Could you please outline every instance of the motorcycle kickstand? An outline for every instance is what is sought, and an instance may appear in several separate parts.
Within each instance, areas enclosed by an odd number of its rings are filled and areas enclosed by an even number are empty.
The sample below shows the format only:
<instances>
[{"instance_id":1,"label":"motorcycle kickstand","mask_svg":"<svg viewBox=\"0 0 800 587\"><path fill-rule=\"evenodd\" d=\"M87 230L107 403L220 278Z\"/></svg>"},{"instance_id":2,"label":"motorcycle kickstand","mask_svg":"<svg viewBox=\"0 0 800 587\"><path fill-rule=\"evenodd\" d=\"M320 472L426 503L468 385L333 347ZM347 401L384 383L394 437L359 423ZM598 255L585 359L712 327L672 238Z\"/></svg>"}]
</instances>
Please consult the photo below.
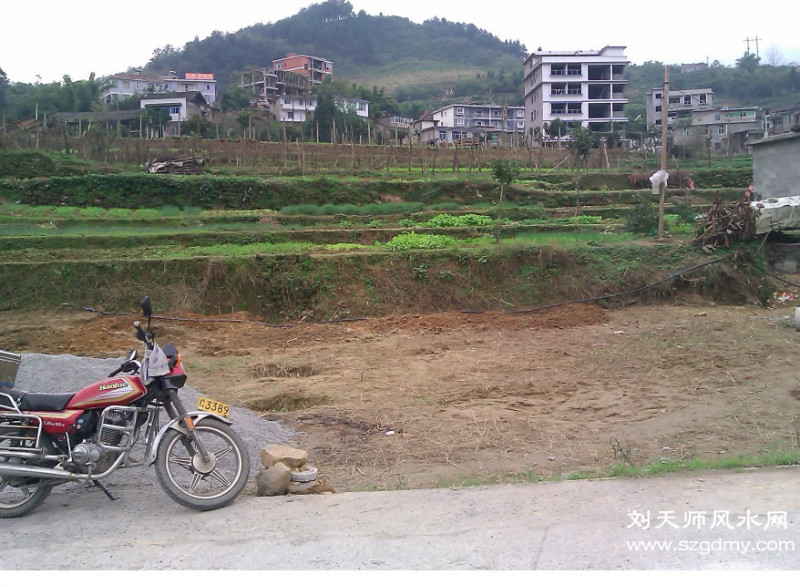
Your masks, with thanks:
<instances>
[{"instance_id":1,"label":"motorcycle kickstand","mask_svg":"<svg viewBox=\"0 0 800 587\"><path fill-rule=\"evenodd\" d=\"M114 497L99 481L95 480L92 480L93 484L97 487L101 489L110 500L114 501L118 499L119 498Z\"/></svg>"}]
</instances>

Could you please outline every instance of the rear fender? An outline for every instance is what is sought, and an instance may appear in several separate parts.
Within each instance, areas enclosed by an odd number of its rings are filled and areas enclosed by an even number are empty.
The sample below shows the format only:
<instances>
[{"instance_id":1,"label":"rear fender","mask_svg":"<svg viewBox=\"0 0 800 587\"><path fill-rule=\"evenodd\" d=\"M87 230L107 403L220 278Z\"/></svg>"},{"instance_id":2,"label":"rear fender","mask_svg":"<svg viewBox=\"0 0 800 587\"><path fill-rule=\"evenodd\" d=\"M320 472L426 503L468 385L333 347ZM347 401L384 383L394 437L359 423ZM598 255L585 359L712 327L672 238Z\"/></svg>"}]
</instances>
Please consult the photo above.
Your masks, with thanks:
<instances>
[{"instance_id":1,"label":"rear fender","mask_svg":"<svg viewBox=\"0 0 800 587\"><path fill-rule=\"evenodd\" d=\"M145 461L148 466L152 465L155 461L158 448L164 436L168 430L173 429L183 434L187 432L186 426L181 418L174 418L160 429L150 447ZM226 424L231 425L232 421L217 414L209 412L199 411L187 412L187 417L190 417L195 425L199 422L207 418L215 419Z\"/></svg>"}]
</instances>

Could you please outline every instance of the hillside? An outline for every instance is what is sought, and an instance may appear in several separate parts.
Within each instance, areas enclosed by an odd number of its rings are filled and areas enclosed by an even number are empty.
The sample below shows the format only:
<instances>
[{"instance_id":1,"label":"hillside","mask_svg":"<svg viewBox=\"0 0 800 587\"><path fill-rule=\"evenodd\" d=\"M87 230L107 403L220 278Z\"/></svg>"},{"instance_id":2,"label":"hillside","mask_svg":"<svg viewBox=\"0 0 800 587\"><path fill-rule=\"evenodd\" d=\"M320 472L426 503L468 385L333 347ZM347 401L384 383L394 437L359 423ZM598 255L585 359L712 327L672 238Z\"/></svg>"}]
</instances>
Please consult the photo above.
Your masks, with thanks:
<instances>
[{"instance_id":1,"label":"hillside","mask_svg":"<svg viewBox=\"0 0 800 587\"><path fill-rule=\"evenodd\" d=\"M434 19L419 25L403 17L368 15L364 12L354 13L350 3L342 0L329 0L301 10L298 14L275 23L257 24L230 34L216 32L204 39L196 39L179 49L168 46L159 50L144 70L153 73L168 71L210 71L215 73L222 92L239 81L241 71L253 67L263 67L290 52L315 55L334 61L334 77L360 85L382 87L393 95L401 88L397 100L430 99L440 94L442 98L481 94L506 95L506 101L515 97L521 105L522 62L528 52L518 41L503 41L474 25Z\"/></svg>"},{"instance_id":2,"label":"hillside","mask_svg":"<svg viewBox=\"0 0 800 587\"><path fill-rule=\"evenodd\" d=\"M346 0L328 0L303 9L294 16L272 23L254 25L229 34L217 32L202 40L198 38L179 49L169 46L159 49L145 70L154 74L169 71L210 71L216 73L221 93L238 84L241 71L254 67L263 67L290 52L315 55L334 61L334 79L368 88L382 88L401 105L417 101L431 108L458 101L490 101L514 105L522 105L522 63L529 52L519 41L502 40L475 25L434 18L419 25L406 18L387 15L371 16L362 11L355 13ZM760 106L770 108L800 102L800 74L794 67L765 65L745 59L739 67L712 66L707 71L682 74L678 66L670 66L671 85L674 89L708 87L715 91L715 103L736 106ZM664 63L648 62L640 65L632 64L628 72L630 82L627 93L631 104L644 104L644 95L649 89L663 85Z\"/></svg>"},{"instance_id":3,"label":"hillside","mask_svg":"<svg viewBox=\"0 0 800 587\"><path fill-rule=\"evenodd\" d=\"M227 35L217 31L204 39L197 38L180 48L169 46L156 50L153 58L144 68L146 74L160 75L172 70L181 73L192 71L213 72L218 80L218 97L223 109L237 110L248 103L245 95L225 95L238 87L242 72L255 67L265 67L290 52L310 54L333 60L336 89L380 104L382 110L412 116L455 102L473 102L521 105L523 101L523 62L529 52L519 41L502 40L475 25L434 18L419 25L406 18L387 15L371 16L362 11L355 13L349 1L329 0L303 9L293 16L274 23L256 24ZM800 68L762 64L754 57L743 56L735 68L712 64L705 72L681 73L679 65L670 65L670 89L713 88L715 104L773 109L800 103ZM101 88L97 80L70 80L48 84L22 84L6 79L0 69L0 114L9 123L40 115L91 110ZM629 65L627 87L629 131L641 132L634 121L644 116L645 93L663 84L664 63L656 61ZM566 37L560 49L580 46L580 39Z\"/></svg>"}]
</instances>

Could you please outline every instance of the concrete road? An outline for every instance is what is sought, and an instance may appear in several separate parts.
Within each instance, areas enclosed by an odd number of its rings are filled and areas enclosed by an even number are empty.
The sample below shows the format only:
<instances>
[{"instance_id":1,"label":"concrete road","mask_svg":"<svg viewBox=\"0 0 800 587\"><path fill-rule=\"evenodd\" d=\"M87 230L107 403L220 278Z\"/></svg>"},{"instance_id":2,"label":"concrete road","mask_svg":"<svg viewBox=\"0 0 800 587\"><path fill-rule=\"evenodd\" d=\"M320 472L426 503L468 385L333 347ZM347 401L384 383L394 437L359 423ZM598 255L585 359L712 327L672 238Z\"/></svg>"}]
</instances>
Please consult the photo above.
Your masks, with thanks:
<instances>
[{"instance_id":1,"label":"concrete road","mask_svg":"<svg viewBox=\"0 0 800 587\"><path fill-rule=\"evenodd\" d=\"M145 569L310 570L414 569L443 570L491 569L612 570L800 569L800 468L789 467L738 472L713 472L642 479L621 479L469 488L276 497L241 496L231 507L211 512L192 512L172 502L155 483L152 469L127 470L107 484L118 500L112 502L96 488L58 488L39 509L24 519L0 520L0 570L80 569L133 570Z\"/></svg>"}]
</instances>

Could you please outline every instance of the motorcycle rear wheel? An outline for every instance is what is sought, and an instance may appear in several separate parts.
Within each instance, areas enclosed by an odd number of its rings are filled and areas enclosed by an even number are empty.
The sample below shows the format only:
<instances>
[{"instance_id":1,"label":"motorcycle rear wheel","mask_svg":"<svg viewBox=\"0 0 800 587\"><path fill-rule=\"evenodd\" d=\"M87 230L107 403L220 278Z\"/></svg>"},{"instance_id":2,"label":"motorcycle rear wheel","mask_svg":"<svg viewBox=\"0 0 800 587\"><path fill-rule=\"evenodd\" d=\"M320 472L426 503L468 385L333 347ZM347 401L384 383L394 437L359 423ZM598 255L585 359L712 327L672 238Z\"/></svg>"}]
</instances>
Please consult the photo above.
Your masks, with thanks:
<instances>
[{"instance_id":1,"label":"motorcycle rear wheel","mask_svg":"<svg viewBox=\"0 0 800 587\"><path fill-rule=\"evenodd\" d=\"M0 477L0 518L13 518L25 516L41 505L50 494L53 488L52 484L43 479L15 477ZM5 438L0 443L1 447L19 447L23 441L11 438ZM7 462L22 461L13 457L0 457L0 462Z\"/></svg>"},{"instance_id":2,"label":"motorcycle rear wheel","mask_svg":"<svg viewBox=\"0 0 800 587\"><path fill-rule=\"evenodd\" d=\"M188 508L204 511L225 507L234 501L244 488L248 480L250 468L250 462L246 446L240 437L226 424L217 420L205 419L195 425L195 433L212 457L208 464L203 461L194 444L186 435L174 429L167 431L159 444L156 461L156 476L164 491L176 502Z\"/></svg>"}]
</instances>

